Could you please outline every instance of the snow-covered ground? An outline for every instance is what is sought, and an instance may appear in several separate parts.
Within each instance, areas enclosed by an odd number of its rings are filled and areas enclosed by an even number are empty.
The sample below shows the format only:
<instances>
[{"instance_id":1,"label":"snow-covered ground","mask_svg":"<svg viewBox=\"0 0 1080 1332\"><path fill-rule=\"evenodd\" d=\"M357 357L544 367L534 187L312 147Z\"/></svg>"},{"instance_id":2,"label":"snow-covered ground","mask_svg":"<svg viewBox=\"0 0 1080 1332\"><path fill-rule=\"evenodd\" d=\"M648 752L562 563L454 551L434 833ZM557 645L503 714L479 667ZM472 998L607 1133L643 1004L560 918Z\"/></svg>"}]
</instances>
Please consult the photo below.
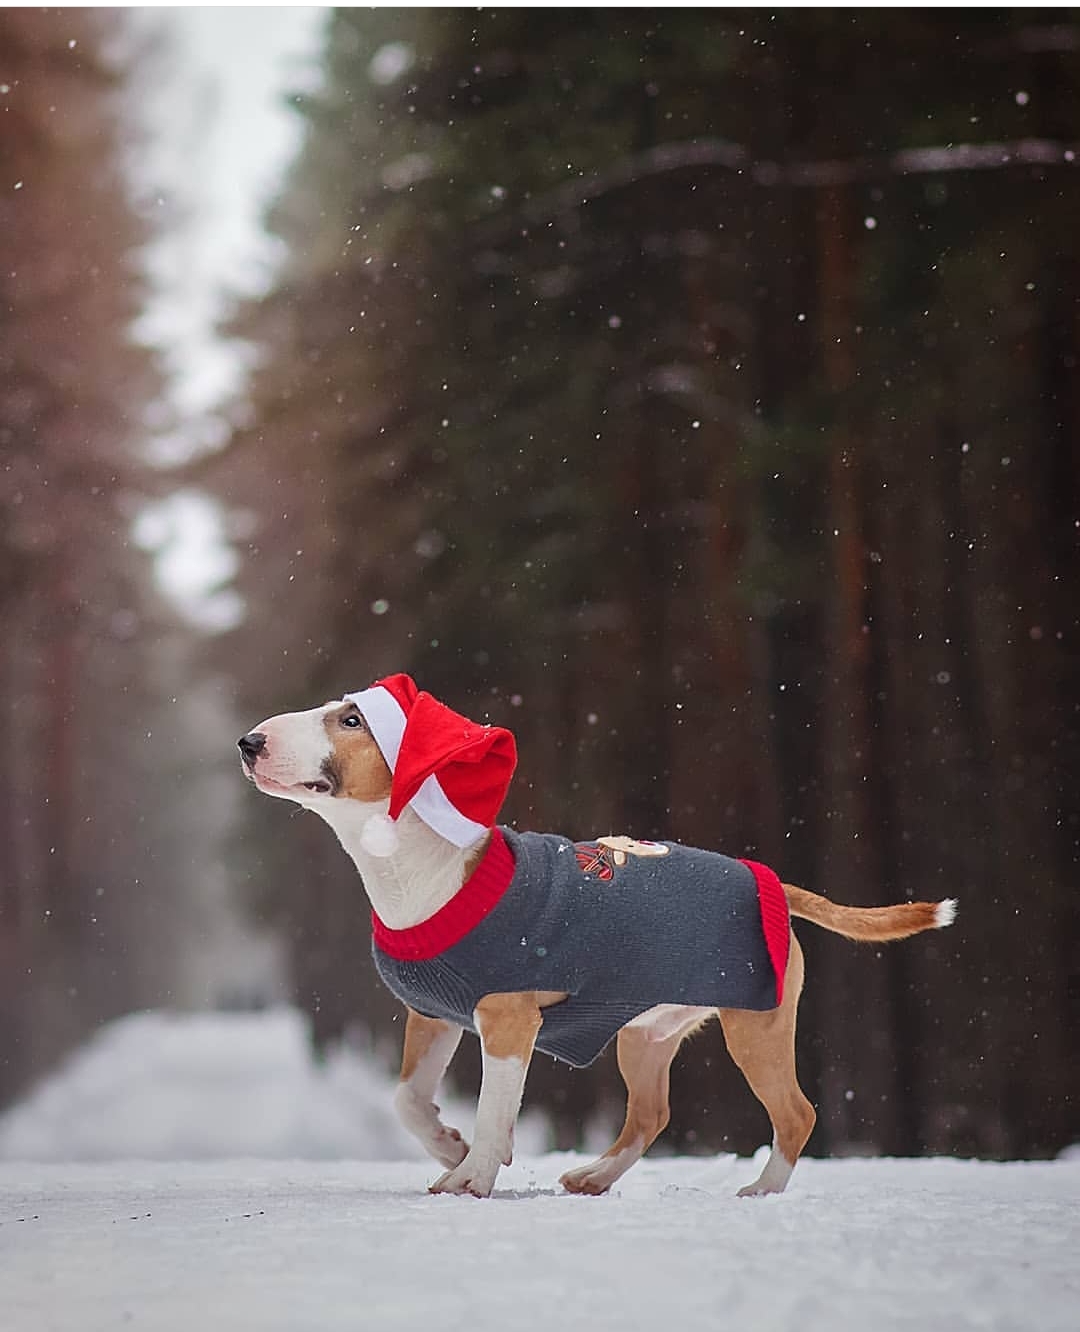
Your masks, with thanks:
<instances>
[{"instance_id":1,"label":"snow-covered ground","mask_svg":"<svg viewBox=\"0 0 1080 1332\"><path fill-rule=\"evenodd\" d=\"M943 1160L803 1160L783 1197L738 1200L734 1195L762 1163L731 1158L648 1158L602 1199L564 1196L555 1182L574 1157L537 1153L538 1129L525 1133L524 1155L500 1176L495 1196L484 1201L426 1194L440 1167L418 1158L389 1117L391 1078L374 1062L343 1053L319 1068L307 1058L302 1019L286 1010L247 1016L136 1015L113 1025L0 1121L0 1326L6 1332L88 1332L129 1327L147 1332L335 1332L339 1330L645 1329L828 1332L1076 1331L1080 1326L1080 1159L1004 1164Z\"/></svg>"},{"instance_id":2,"label":"snow-covered ground","mask_svg":"<svg viewBox=\"0 0 1080 1332\"><path fill-rule=\"evenodd\" d=\"M0 1305L5 1332L92 1332L129 1326L147 1332L335 1332L341 1330L507 1332L511 1329L736 1329L740 1332L874 1332L982 1329L1075 1332L1080 1322L1077 1204L1080 1163L1002 1165L935 1160L803 1161L784 1197L737 1200L734 1189L752 1176L746 1160L659 1159L642 1162L608 1198L562 1196L554 1183L569 1158L546 1156L515 1163L488 1201L425 1194L434 1172L423 1163L228 1162L0 1165Z\"/></svg>"}]
</instances>

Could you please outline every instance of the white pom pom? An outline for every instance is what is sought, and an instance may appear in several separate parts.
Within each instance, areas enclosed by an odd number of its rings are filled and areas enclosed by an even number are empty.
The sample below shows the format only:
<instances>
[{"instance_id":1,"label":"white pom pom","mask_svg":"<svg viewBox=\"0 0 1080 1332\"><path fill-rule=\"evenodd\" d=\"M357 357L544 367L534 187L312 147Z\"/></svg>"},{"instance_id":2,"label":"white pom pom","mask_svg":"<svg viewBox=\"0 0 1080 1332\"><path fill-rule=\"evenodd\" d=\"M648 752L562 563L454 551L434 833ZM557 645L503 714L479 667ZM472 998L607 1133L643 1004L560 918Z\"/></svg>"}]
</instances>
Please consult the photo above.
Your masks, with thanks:
<instances>
[{"instance_id":1,"label":"white pom pom","mask_svg":"<svg viewBox=\"0 0 1080 1332\"><path fill-rule=\"evenodd\" d=\"M370 855L380 858L388 857L397 850L399 843L397 829L387 815L377 813L369 819L361 831L360 840L363 847Z\"/></svg>"}]
</instances>

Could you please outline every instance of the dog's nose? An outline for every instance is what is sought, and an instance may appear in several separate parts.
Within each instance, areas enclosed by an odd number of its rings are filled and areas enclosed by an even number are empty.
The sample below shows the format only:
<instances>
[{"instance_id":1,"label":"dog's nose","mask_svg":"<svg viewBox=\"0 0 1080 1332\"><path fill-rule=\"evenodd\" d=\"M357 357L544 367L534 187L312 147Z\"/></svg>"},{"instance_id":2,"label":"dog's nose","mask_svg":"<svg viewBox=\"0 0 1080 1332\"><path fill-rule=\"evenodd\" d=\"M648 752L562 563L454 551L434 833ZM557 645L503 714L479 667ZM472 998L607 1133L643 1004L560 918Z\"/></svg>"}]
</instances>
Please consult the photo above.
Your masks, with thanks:
<instances>
[{"instance_id":1,"label":"dog's nose","mask_svg":"<svg viewBox=\"0 0 1080 1332\"><path fill-rule=\"evenodd\" d=\"M266 735L258 731L245 734L238 742L238 746L241 752L243 760L249 767L253 766L259 754L266 746Z\"/></svg>"}]
</instances>

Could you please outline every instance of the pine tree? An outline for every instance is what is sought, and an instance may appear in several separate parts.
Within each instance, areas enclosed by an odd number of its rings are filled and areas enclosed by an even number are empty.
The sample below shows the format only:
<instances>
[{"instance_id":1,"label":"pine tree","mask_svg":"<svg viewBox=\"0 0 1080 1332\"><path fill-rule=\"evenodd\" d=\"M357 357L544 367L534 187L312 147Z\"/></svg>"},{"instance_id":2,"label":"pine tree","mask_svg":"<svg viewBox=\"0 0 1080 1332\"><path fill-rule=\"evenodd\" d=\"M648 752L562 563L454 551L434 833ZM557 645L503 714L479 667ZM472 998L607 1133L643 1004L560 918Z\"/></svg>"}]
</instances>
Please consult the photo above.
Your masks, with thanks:
<instances>
[{"instance_id":1,"label":"pine tree","mask_svg":"<svg viewBox=\"0 0 1080 1332\"><path fill-rule=\"evenodd\" d=\"M1022 14L483 11L341 11L332 20L325 91L309 106L309 145L276 214L292 256L282 288L246 318L269 352L255 391L255 418L226 461L229 494L256 498L264 519L246 582L271 661L302 691L341 692L391 669L410 669L461 710L514 727L524 762L507 814L530 826L668 836L778 862L786 876L854 903L959 892L971 930L877 956L811 935L803 1062L820 1109L818 1148L1048 1150L1068 1137L1063 1107L1077 1094L1065 1049L1078 923L1068 883L1076 855L1073 608L1076 471L1076 175L1060 145L1076 135L1076 97L1062 44L1044 48ZM330 935L355 916L355 886L326 855L307 990L334 997L329 1033L363 1005L352 957ZM670 1132L677 1143L706 1121L711 1144L752 1145L754 1110L723 1074L708 1036ZM566 1083L540 1072L532 1087L558 1109L564 1142L612 1085L608 1067ZM1017 941L1012 908L1020 866L1033 929ZM1023 1056L1035 1028L1053 1056L1037 1077Z\"/></svg>"}]
</instances>

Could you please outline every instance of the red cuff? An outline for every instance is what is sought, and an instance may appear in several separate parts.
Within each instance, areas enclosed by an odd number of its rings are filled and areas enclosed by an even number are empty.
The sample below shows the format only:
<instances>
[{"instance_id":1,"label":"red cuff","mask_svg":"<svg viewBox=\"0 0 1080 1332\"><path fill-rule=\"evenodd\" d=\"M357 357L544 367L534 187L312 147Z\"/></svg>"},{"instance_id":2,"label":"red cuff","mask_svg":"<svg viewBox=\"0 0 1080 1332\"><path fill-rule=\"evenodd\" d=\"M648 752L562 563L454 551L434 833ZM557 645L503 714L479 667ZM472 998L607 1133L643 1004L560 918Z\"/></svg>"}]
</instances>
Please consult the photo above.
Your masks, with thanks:
<instances>
[{"instance_id":1,"label":"red cuff","mask_svg":"<svg viewBox=\"0 0 1080 1332\"><path fill-rule=\"evenodd\" d=\"M742 863L750 869L756 881L763 930L770 959L773 965L776 981L777 1007L782 1003L784 982L790 946L790 921L788 905L781 882L774 871L761 863L743 859Z\"/></svg>"}]
</instances>

